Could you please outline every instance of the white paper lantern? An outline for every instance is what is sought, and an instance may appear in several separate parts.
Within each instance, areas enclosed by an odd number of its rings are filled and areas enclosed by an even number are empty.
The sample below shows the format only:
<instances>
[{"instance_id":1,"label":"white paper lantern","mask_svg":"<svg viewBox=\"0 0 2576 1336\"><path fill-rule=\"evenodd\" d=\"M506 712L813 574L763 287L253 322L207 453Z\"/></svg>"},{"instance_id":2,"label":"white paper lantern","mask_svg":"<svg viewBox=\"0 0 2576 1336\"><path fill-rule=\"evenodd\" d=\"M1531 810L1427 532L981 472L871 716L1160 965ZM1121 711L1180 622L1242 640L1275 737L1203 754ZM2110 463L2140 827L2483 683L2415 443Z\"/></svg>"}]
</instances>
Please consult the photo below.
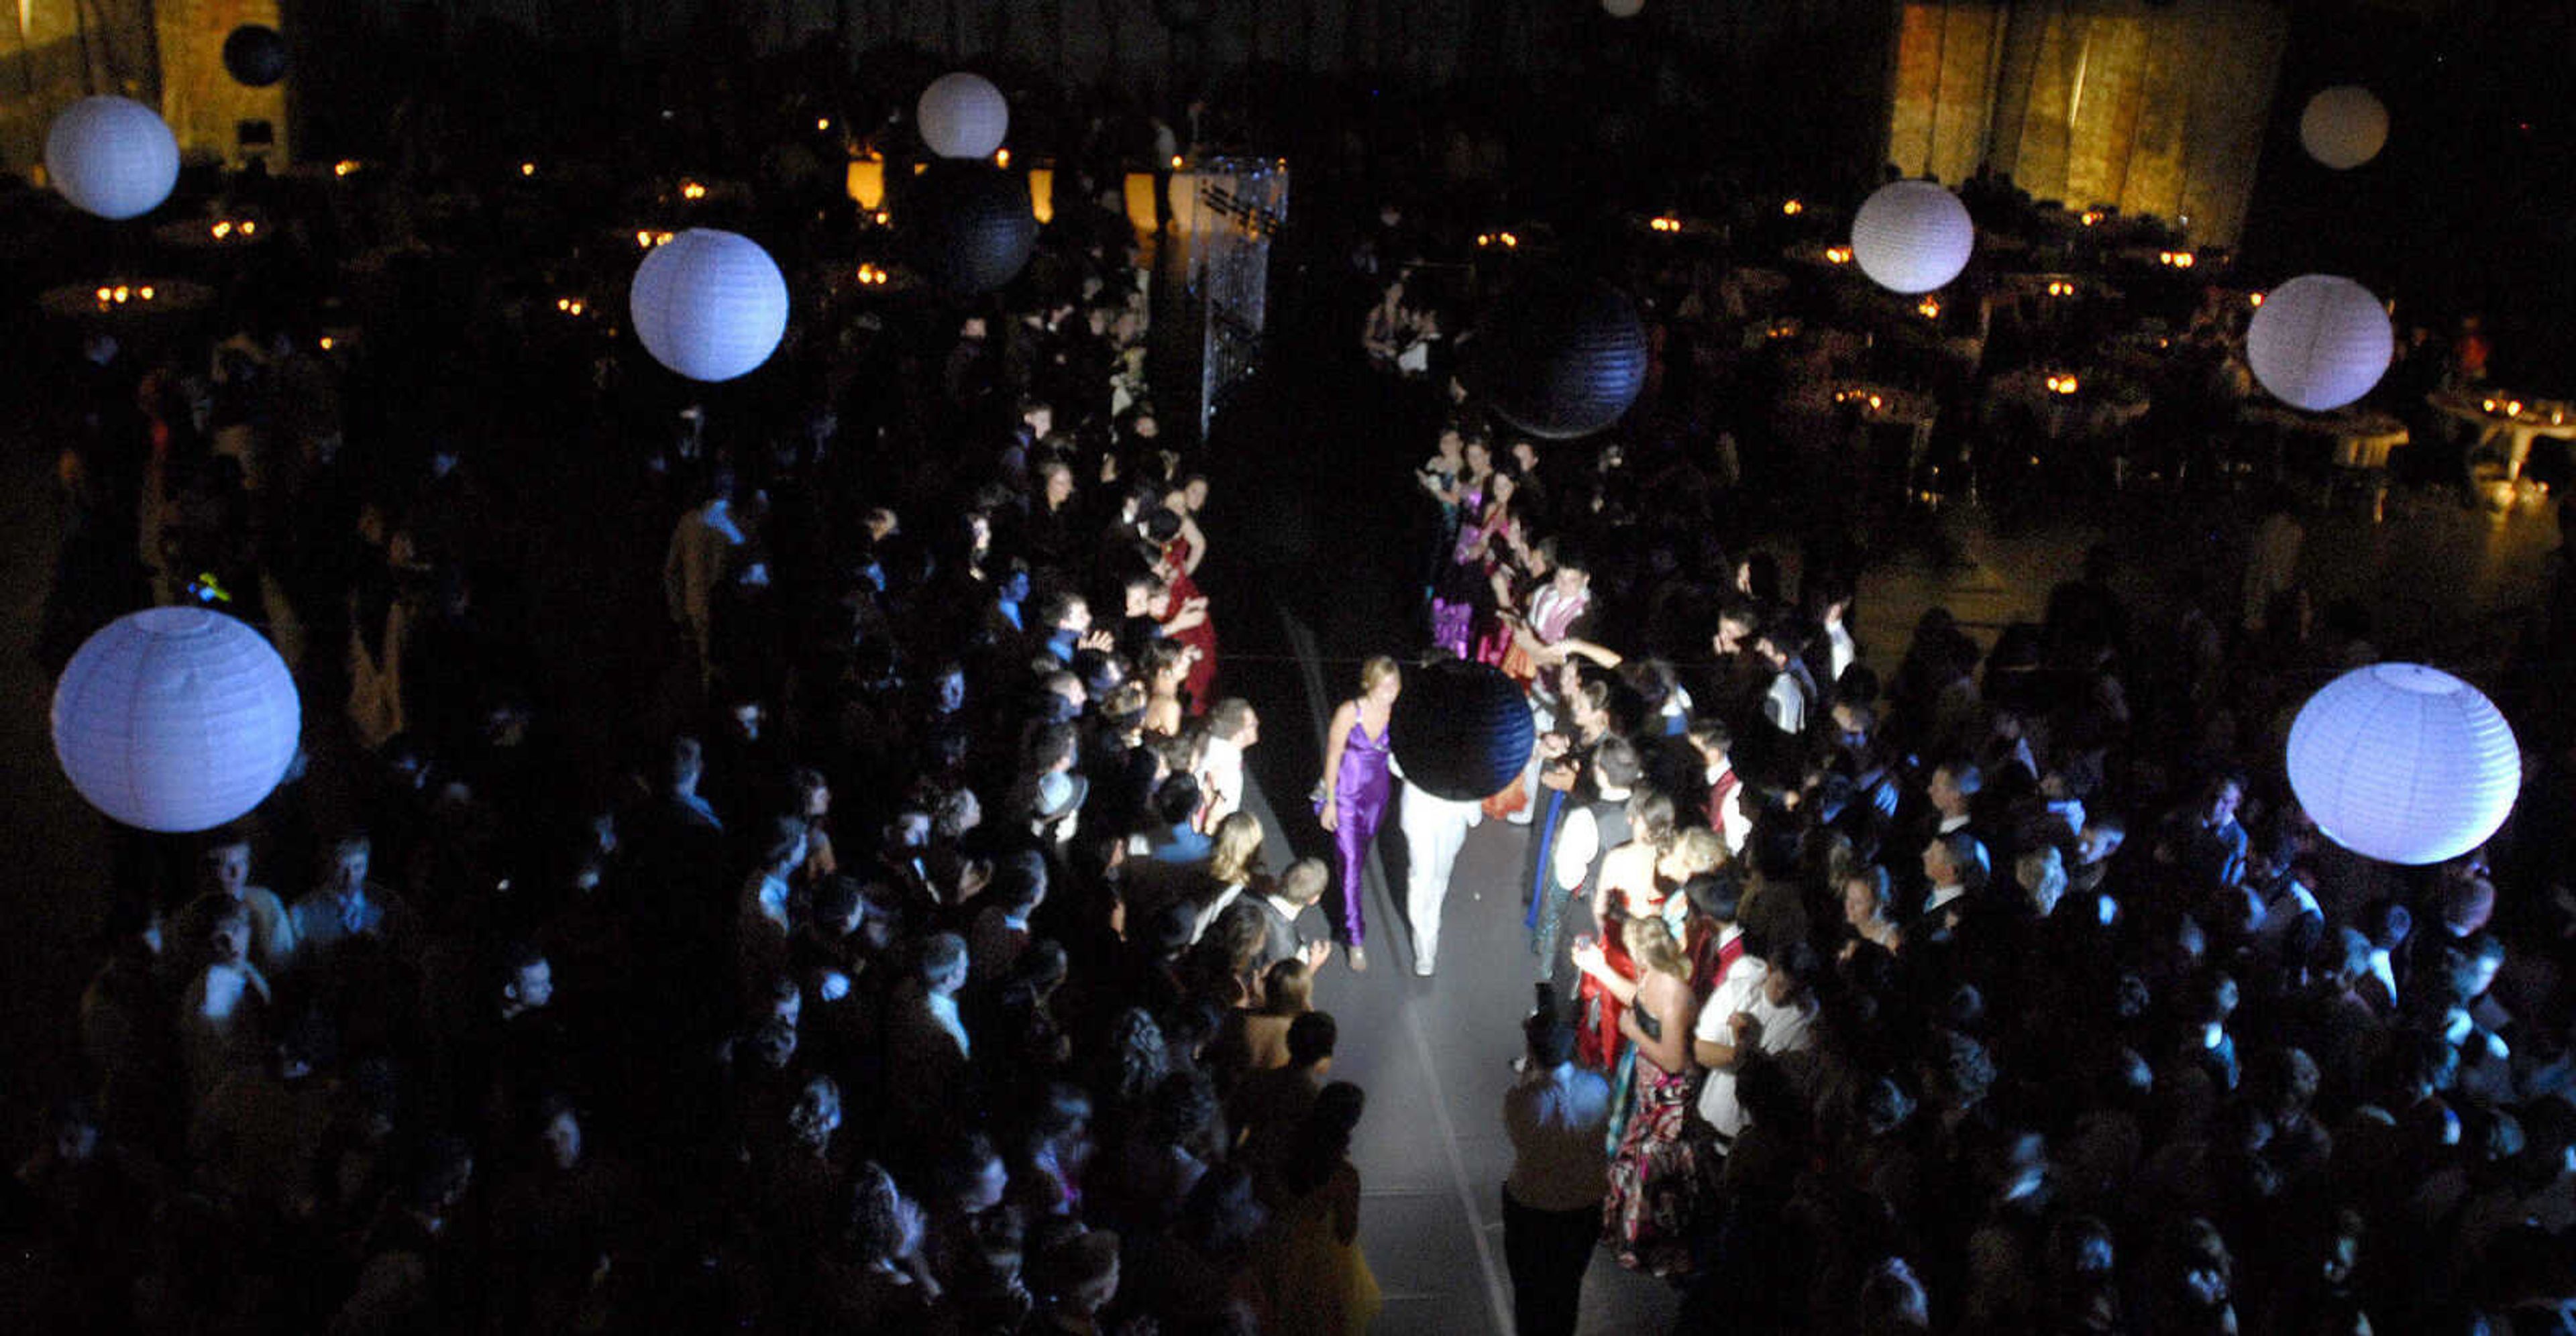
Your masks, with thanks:
<instances>
[{"instance_id":1,"label":"white paper lantern","mask_svg":"<svg viewBox=\"0 0 2576 1336\"><path fill-rule=\"evenodd\" d=\"M783 337L789 310L788 288L779 267L759 244L738 234L714 229L689 229L645 254L630 286L630 306L636 335L656 361L684 377L704 382L728 381L756 369L770 357Z\"/></svg>"},{"instance_id":2,"label":"white paper lantern","mask_svg":"<svg viewBox=\"0 0 2576 1336\"><path fill-rule=\"evenodd\" d=\"M2285 403L2310 411L2328 411L2361 399L2379 380L2393 359L2393 328L2378 298L2354 280L2332 275L2306 275L2288 281L2266 295L2248 326L2246 358L2253 374L2266 390Z\"/></svg>"},{"instance_id":3,"label":"white paper lantern","mask_svg":"<svg viewBox=\"0 0 2576 1336\"><path fill-rule=\"evenodd\" d=\"M1863 272L1884 288L1903 294L1917 294L1943 287L1963 270L1974 246L1975 228L1965 207L1955 195L1935 182L1905 179L1882 186L1865 201L1854 217L1851 236L1853 257Z\"/></svg>"},{"instance_id":4,"label":"white paper lantern","mask_svg":"<svg viewBox=\"0 0 2576 1336\"><path fill-rule=\"evenodd\" d=\"M2410 866L2439 862L2467 853L2490 837L2513 808L2521 782L2520 755L2511 727L2480 691L2446 672L2412 663L2382 663L2350 671L2318 691L2302 708L2291 729L2286 754L2288 776L2299 801L2324 834L2341 846L2371 858Z\"/></svg>"},{"instance_id":5,"label":"white paper lantern","mask_svg":"<svg viewBox=\"0 0 2576 1336\"><path fill-rule=\"evenodd\" d=\"M179 149L172 133L158 113L138 102L117 96L91 96L71 103L54 118L45 141L46 170L56 189L74 206L102 218L121 220L145 214L166 200L176 184L180 165Z\"/></svg>"},{"instance_id":6,"label":"white paper lantern","mask_svg":"<svg viewBox=\"0 0 2576 1336\"><path fill-rule=\"evenodd\" d=\"M2302 147L2320 164L2338 171L2359 167L2375 158L2386 144L2390 120L2385 106L2365 87L2346 85L2327 88L2314 95L2303 110L2299 130Z\"/></svg>"},{"instance_id":7,"label":"white paper lantern","mask_svg":"<svg viewBox=\"0 0 2576 1336\"><path fill-rule=\"evenodd\" d=\"M281 781L298 750L301 699L285 662L260 632L229 616L200 607L162 607L129 614L101 629L80 647L63 671L54 695L50 727L58 759L74 787L98 810L130 827L169 833L206 831L254 809Z\"/></svg>"},{"instance_id":8,"label":"white paper lantern","mask_svg":"<svg viewBox=\"0 0 2576 1336\"><path fill-rule=\"evenodd\" d=\"M1000 91L988 80L969 72L952 72L932 82L919 97L916 109L917 123L924 142L938 157L971 159L989 157L1003 145L1009 125L1009 105Z\"/></svg>"},{"instance_id":9,"label":"white paper lantern","mask_svg":"<svg viewBox=\"0 0 2576 1336\"><path fill-rule=\"evenodd\" d=\"M1632 19L1641 13L1644 0L1602 0L1602 6L1605 12L1615 19Z\"/></svg>"}]
</instances>

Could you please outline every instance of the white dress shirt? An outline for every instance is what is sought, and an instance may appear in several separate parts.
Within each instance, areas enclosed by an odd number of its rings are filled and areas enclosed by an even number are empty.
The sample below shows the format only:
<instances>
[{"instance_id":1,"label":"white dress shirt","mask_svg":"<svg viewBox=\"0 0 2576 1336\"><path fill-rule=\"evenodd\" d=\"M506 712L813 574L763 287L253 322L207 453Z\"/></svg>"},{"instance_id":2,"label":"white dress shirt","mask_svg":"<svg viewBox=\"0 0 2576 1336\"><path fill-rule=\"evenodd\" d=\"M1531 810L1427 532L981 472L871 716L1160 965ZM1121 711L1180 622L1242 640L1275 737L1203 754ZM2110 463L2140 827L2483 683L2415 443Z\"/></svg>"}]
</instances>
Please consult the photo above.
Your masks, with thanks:
<instances>
[{"instance_id":1,"label":"white dress shirt","mask_svg":"<svg viewBox=\"0 0 2576 1336\"><path fill-rule=\"evenodd\" d=\"M1805 1050L1813 1043L1813 1025L1820 1009L1812 993L1804 993L1793 1006L1781 1007L1769 1002L1765 986L1769 970L1765 962L1749 955L1735 962L1700 1011L1693 1038L1714 1043L1732 1043L1730 1017L1739 1012L1751 1014L1761 1027L1755 1044L1763 1054L1772 1055ZM1698 1105L1702 1118L1729 1140L1741 1132L1748 1121L1737 1097L1737 1076L1731 1069L1711 1069L1702 1085Z\"/></svg>"},{"instance_id":2,"label":"white dress shirt","mask_svg":"<svg viewBox=\"0 0 2576 1336\"><path fill-rule=\"evenodd\" d=\"M1781 732L1792 734L1802 733L1806 725L1806 697L1794 676L1786 671L1775 675L1766 694L1763 710L1768 721Z\"/></svg>"},{"instance_id":3,"label":"white dress shirt","mask_svg":"<svg viewBox=\"0 0 2576 1336\"><path fill-rule=\"evenodd\" d=\"M1224 818L1240 809L1243 793L1243 772L1244 754L1241 747L1231 739L1209 736L1205 741L1197 776L1205 794L1200 829L1212 833Z\"/></svg>"},{"instance_id":4,"label":"white dress shirt","mask_svg":"<svg viewBox=\"0 0 2576 1336\"><path fill-rule=\"evenodd\" d=\"M1739 781L1718 809L1718 829L1731 856L1740 856L1754 826L1754 818L1744 810L1746 787ZM1713 793L1719 782L1732 771L1731 759L1719 764L1704 767L1703 778L1707 790Z\"/></svg>"}]
</instances>

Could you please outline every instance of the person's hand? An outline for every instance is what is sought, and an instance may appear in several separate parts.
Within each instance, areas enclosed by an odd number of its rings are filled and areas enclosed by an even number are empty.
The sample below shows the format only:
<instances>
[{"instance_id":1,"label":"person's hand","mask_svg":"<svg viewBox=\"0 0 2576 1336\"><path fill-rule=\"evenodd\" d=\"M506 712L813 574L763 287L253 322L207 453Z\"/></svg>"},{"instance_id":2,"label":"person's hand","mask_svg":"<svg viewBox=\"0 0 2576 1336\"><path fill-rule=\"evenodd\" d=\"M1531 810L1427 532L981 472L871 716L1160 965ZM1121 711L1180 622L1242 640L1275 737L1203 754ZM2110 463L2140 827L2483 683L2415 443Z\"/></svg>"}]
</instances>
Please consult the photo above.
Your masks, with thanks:
<instances>
[{"instance_id":1,"label":"person's hand","mask_svg":"<svg viewBox=\"0 0 2576 1336\"><path fill-rule=\"evenodd\" d=\"M1569 792L1574 788L1579 772L1578 767L1562 761L1549 763L1541 770L1540 781L1545 787L1560 792Z\"/></svg>"},{"instance_id":2,"label":"person's hand","mask_svg":"<svg viewBox=\"0 0 2576 1336\"><path fill-rule=\"evenodd\" d=\"M1202 595L1189 598L1183 601L1182 608L1184 612L1197 612L1204 613L1209 607L1209 599Z\"/></svg>"},{"instance_id":3,"label":"person's hand","mask_svg":"<svg viewBox=\"0 0 2576 1336\"><path fill-rule=\"evenodd\" d=\"M1571 741L1568 735L1558 730L1549 730L1541 735L1539 742L1542 756L1552 759L1562 757L1570 749Z\"/></svg>"},{"instance_id":4,"label":"person's hand","mask_svg":"<svg viewBox=\"0 0 2576 1336\"><path fill-rule=\"evenodd\" d=\"M1329 833L1336 833L1338 829L1338 819L1336 803L1328 797L1318 814L1319 822L1323 830Z\"/></svg>"},{"instance_id":5,"label":"person's hand","mask_svg":"<svg viewBox=\"0 0 2576 1336\"><path fill-rule=\"evenodd\" d=\"M1586 973L1596 974L1607 970L1604 948L1597 942L1579 941L1569 951L1571 962L1580 970Z\"/></svg>"},{"instance_id":6,"label":"person's hand","mask_svg":"<svg viewBox=\"0 0 2576 1336\"><path fill-rule=\"evenodd\" d=\"M1308 943L1302 948L1301 957L1310 971L1317 969L1330 958L1332 947L1329 941L1319 939Z\"/></svg>"},{"instance_id":7,"label":"person's hand","mask_svg":"<svg viewBox=\"0 0 2576 1336\"><path fill-rule=\"evenodd\" d=\"M958 900L962 902L975 896L989 884L992 871L991 863L978 859L967 863L960 871Z\"/></svg>"},{"instance_id":8,"label":"person's hand","mask_svg":"<svg viewBox=\"0 0 2576 1336\"><path fill-rule=\"evenodd\" d=\"M1739 1011L1729 1017L1727 1022L1732 1038L1731 1045L1740 1050L1748 1048L1758 1043L1762 1030L1761 1022L1750 1013Z\"/></svg>"},{"instance_id":9,"label":"person's hand","mask_svg":"<svg viewBox=\"0 0 2576 1336\"><path fill-rule=\"evenodd\" d=\"M1080 637L1076 643L1077 650L1088 649L1106 653L1113 652L1115 647L1115 638L1112 632L1104 629L1092 631Z\"/></svg>"}]
</instances>

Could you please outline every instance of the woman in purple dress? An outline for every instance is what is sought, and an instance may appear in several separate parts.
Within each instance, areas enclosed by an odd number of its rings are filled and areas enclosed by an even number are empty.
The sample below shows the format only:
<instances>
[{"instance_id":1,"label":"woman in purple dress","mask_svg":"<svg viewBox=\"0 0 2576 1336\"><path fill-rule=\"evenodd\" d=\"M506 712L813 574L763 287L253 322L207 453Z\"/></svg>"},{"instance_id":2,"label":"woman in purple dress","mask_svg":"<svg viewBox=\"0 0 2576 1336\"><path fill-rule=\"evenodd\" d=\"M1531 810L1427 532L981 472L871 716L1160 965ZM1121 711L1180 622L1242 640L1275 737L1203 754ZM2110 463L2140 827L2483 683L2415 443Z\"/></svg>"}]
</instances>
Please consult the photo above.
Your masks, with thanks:
<instances>
[{"instance_id":1,"label":"woman in purple dress","mask_svg":"<svg viewBox=\"0 0 2576 1336\"><path fill-rule=\"evenodd\" d=\"M1461 449L1462 467L1455 477L1434 490L1453 521L1444 524L1445 545L1433 576L1431 606L1434 643L1462 659L1469 657L1477 607L1491 596L1485 592L1489 577L1484 529L1494 474L1489 444L1479 435L1466 438Z\"/></svg>"},{"instance_id":2,"label":"woman in purple dress","mask_svg":"<svg viewBox=\"0 0 2576 1336\"><path fill-rule=\"evenodd\" d=\"M1364 872L1367 856L1391 796L1389 730L1392 708L1401 690L1401 674L1395 659L1376 655L1362 665L1359 696L1340 705L1331 719L1317 814L1323 829L1335 836L1339 867L1340 905L1334 931L1344 945L1348 964L1357 972L1368 968L1364 947Z\"/></svg>"}]
</instances>

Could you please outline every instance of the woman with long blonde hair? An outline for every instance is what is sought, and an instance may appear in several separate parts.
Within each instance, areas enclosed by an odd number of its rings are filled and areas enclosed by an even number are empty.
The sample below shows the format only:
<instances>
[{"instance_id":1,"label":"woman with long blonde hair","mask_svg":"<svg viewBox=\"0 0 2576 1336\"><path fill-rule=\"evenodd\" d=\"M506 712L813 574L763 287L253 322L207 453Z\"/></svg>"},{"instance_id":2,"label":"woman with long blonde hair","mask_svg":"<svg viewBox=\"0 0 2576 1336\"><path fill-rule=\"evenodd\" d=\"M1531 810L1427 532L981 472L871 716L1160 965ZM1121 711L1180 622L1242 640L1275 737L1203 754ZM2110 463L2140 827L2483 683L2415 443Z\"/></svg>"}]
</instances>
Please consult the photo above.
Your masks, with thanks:
<instances>
[{"instance_id":1,"label":"woman with long blonde hair","mask_svg":"<svg viewBox=\"0 0 2576 1336\"><path fill-rule=\"evenodd\" d=\"M1621 931L1622 944L1640 972L1634 981L1609 968L1599 945L1579 946L1574 960L1590 979L1597 980L1622 1002L1620 1029L1635 1054L1634 1100L1609 1167L1609 1192L1604 1202L1603 1237L1616 1249L1622 1266L1668 1278L1690 1268L1689 1228L1698 1218L1711 1174L1705 1147L1690 1132L1688 1113L1693 1065L1689 1033L1700 1002L1688 983L1689 966L1677 938L1659 915L1627 920Z\"/></svg>"},{"instance_id":2,"label":"woman with long blonde hair","mask_svg":"<svg viewBox=\"0 0 2576 1336\"><path fill-rule=\"evenodd\" d=\"M1328 741L1316 812L1322 828L1335 837L1341 890L1334 927L1353 971L1366 970L1364 904L1366 859L1392 794L1390 726L1393 706L1402 688L1401 668L1393 658L1379 654L1362 663L1359 696L1340 705L1327 728Z\"/></svg>"},{"instance_id":3,"label":"woman with long blonde hair","mask_svg":"<svg viewBox=\"0 0 2576 1336\"><path fill-rule=\"evenodd\" d=\"M1205 883L1191 937L1194 943L1226 908L1247 891L1254 881L1268 878L1262 855L1264 835L1258 820L1249 813L1238 811L1220 821L1213 836Z\"/></svg>"}]
</instances>

